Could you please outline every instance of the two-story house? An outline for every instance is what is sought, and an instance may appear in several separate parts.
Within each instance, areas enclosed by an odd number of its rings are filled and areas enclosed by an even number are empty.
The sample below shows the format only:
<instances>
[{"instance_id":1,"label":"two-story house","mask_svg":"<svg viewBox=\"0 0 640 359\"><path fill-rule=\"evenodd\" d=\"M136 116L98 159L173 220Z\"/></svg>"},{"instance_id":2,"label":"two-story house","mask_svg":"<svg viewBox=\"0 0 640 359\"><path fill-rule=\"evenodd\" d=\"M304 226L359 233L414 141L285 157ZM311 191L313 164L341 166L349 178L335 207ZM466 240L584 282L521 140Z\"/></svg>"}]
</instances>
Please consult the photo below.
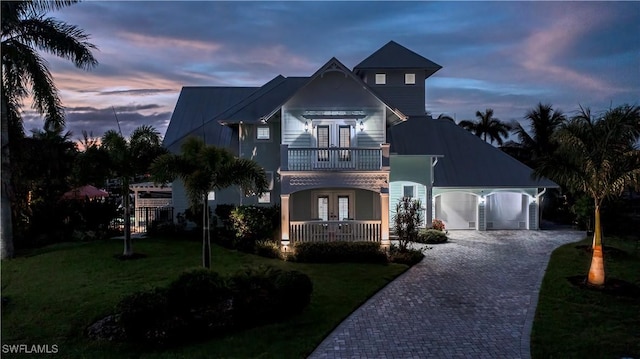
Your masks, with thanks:
<instances>
[{"instance_id":1,"label":"two-story house","mask_svg":"<svg viewBox=\"0 0 640 359\"><path fill-rule=\"evenodd\" d=\"M350 70L334 57L309 77L276 77L261 87L183 87L164 139L164 144L171 152L179 152L182 141L191 136L201 137L209 144L230 148L237 156L254 159L264 167L270 180L269 192L259 197L244 197L238 189L232 188L210 194L210 205L231 204L281 205L282 214L281 233L283 245L303 241L328 240L364 240L388 243L391 222L398 199L407 196L422 200L426 222L434 218L442 219L449 229L538 229L539 196L545 188L557 186L547 179L533 180L531 169L449 121L433 119L425 114L426 79L440 69L439 65L391 41ZM174 213L183 212L188 206L183 186L178 180L173 185Z\"/></svg>"}]
</instances>

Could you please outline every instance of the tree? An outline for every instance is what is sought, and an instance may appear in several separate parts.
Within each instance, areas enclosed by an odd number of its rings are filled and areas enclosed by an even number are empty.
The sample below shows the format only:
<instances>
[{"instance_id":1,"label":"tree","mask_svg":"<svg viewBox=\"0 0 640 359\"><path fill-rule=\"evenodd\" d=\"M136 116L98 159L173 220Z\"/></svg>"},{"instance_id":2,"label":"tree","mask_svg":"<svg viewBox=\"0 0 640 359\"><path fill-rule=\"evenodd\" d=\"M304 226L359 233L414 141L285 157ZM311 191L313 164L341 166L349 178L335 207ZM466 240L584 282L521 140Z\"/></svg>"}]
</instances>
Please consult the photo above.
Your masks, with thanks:
<instances>
[{"instance_id":1,"label":"tree","mask_svg":"<svg viewBox=\"0 0 640 359\"><path fill-rule=\"evenodd\" d=\"M131 241L129 187L131 179L137 175L146 173L154 159L167 152L161 145L160 133L151 126L144 125L135 129L128 140L124 138L121 134L113 130L107 131L102 138L102 146L108 154L112 168L113 174L121 178L122 187L121 192L123 198L124 216L124 246L123 257L134 255Z\"/></svg>"},{"instance_id":2,"label":"tree","mask_svg":"<svg viewBox=\"0 0 640 359\"><path fill-rule=\"evenodd\" d=\"M22 121L20 109L25 98L33 96L33 108L45 117L45 124L47 129L61 129L64 125L64 111L54 83L45 61L37 51L43 51L71 61L79 68L88 69L97 65L97 61L93 56L92 51L96 47L88 42L89 36L82 30L75 26L45 16L46 12L63 8L78 1L68 0L50 1L33 0L29 1L2 1L0 6L2 31L1 40L2 67L1 90L1 123L2 169L0 245L0 258L9 258L13 256L13 238L10 197L11 193L11 162L10 158L11 136L22 132Z\"/></svg>"},{"instance_id":3,"label":"tree","mask_svg":"<svg viewBox=\"0 0 640 359\"><path fill-rule=\"evenodd\" d=\"M542 158L534 172L537 177L545 176L575 191L582 191L592 198L595 210L595 220L592 259L588 276L588 283L597 286L602 286L605 282L605 275L602 246L602 233L600 217L600 208L605 199L618 196L629 186L640 189L640 151L637 143L640 138L640 106L623 105L609 110L600 117L593 116L590 111L581 107L580 113L560 128L554 138L559 144L553 155Z\"/></svg>"},{"instance_id":4,"label":"tree","mask_svg":"<svg viewBox=\"0 0 640 359\"><path fill-rule=\"evenodd\" d=\"M203 246L202 259L204 268L210 268L211 262L209 220L208 194L212 191L223 189L233 185L239 185L246 195L260 195L267 190L268 184L264 170L258 163L252 160L234 157L232 153L226 149L207 145L200 138L190 137L181 145L181 154L166 154L156 159L152 166L151 172L155 180L162 183L171 182L178 178L182 180L193 208L201 204L203 210L203 232L202 236Z\"/></svg>"},{"instance_id":5,"label":"tree","mask_svg":"<svg viewBox=\"0 0 640 359\"><path fill-rule=\"evenodd\" d=\"M502 122L498 119L493 117L494 112L492 108L487 108L485 112L483 113L479 111L476 112L477 122L466 120L460 121L459 126L460 126L474 133L477 137L482 137L486 143L488 135L491 143L496 142L500 147L503 143L503 137L507 139L510 129L511 129L509 125Z\"/></svg>"},{"instance_id":6,"label":"tree","mask_svg":"<svg viewBox=\"0 0 640 359\"><path fill-rule=\"evenodd\" d=\"M403 252L408 250L407 249L409 242L416 242L419 234L419 228L422 221L422 205L419 200L415 200L410 197L402 197L396 205L396 211L393 217L395 231L398 238L399 250Z\"/></svg>"},{"instance_id":7,"label":"tree","mask_svg":"<svg viewBox=\"0 0 640 359\"><path fill-rule=\"evenodd\" d=\"M522 162L534 168L539 158L551 155L555 151L556 145L553 141L553 136L559 127L566 121L566 117L560 109L553 109L552 105L539 103L535 108L528 110L524 118L528 121L530 129L528 132L519 121L512 126L512 131L519 141L508 141L503 148L506 152L512 155Z\"/></svg>"}]
</instances>

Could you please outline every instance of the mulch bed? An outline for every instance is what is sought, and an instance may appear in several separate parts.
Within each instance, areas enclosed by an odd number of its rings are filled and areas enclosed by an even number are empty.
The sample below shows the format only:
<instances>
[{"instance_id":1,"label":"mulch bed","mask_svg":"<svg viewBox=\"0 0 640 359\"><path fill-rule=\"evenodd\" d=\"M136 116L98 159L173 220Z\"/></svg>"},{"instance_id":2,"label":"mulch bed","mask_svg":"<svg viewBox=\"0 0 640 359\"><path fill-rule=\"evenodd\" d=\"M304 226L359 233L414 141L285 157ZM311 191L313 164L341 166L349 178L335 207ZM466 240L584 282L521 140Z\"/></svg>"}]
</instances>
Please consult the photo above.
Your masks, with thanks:
<instances>
[{"instance_id":1,"label":"mulch bed","mask_svg":"<svg viewBox=\"0 0 640 359\"><path fill-rule=\"evenodd\" d=\"M573 285L583 289L591 290L601 292L610 295L633 298L640 298L640 287L632 283L622 280L614 278L607 278L604 286L600 287L594 286L587 283L587 277L583 275L567 277L567 280Z\"/></svg>"}]
</instances>

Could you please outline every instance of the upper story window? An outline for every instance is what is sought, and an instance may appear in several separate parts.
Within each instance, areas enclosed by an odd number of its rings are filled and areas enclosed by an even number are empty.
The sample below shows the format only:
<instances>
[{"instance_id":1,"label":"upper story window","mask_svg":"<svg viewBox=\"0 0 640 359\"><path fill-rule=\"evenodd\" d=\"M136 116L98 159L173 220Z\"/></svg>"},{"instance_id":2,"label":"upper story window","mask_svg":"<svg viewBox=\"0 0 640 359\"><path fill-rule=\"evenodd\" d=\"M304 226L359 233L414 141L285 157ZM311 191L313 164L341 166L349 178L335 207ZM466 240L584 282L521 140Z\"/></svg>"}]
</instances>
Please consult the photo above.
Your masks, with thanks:
<instances>
[{"instance_id":1,"label":"upper story window","mask_svg":"<svg viewBox=\"0 0 640 359\"><path fill-rule=\"evenodd\" d=\"M256 133L256 139L259 140L269 140L270 138L270 130L269 126L257 126Z\"/></svg>"},{"instance_id":2,"label":"upper story window","mask_svg":"<svg viewBox=\"0 0 640 359\"><path fill-rule=\"evenodd\" d=\"M405 84L410 85L412 85L416 83L415 77L415 73L406 73L405 76Z\"/></svg>"},{"instance_id":3,"label":"upper story window","mask_svg":"<svg viewBox=\"0 0 640 359\"><path fill-rule=\"evenodd\" d=\"M377 73L375 76L375 84L378 85L382 85L386 84L386 74L382 73Z\"/></svg>"}]
</instances>

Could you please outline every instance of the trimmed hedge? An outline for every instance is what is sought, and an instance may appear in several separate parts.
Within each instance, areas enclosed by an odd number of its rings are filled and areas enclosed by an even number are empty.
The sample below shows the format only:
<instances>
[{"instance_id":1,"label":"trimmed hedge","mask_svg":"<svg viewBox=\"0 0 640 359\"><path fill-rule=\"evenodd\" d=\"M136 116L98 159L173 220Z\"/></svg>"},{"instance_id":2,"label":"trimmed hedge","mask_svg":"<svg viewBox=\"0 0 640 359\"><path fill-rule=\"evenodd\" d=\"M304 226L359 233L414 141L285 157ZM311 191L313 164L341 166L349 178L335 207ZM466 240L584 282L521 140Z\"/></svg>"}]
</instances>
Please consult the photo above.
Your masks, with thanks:
<instances>
[{"instance_id":1,"label":"trimmed hedge","mask_svg":"<svg viewBox=\"0 0 640 359\"><path fill-rule=\"evenodd\" d=\"M364 263L388 263L387 255L381 250L379 242L355 242L337 241L335 242L312 242L296 244L294 248L295 252L294 261L310 263L337 263L341 262Z\"/></svg>"},{"instance_id":2,"label":"trimmed hedge","mask_svg":"<svg viewBox=\"0 0 640 359\"><path fill-rule=\"evenodd\" d=\"M410 266L412 266L418 263L424 258L424 254L421 250L413 249L408 249L401 251L397 246L392 246L389 251L389 261L393 263L404 264Z\"/></svg>"},{"instance_id":3,"label":"trimmed hedge","mask_svg":"<svg viewBox=\"0 0 640 359\"><path fill-rule=\"evenodd\" d=\"M418 243L433 244L445 243L448 239L445 232L435 229L421 229L419 233L417 240Z\"/></svg>"}]
</instances>

